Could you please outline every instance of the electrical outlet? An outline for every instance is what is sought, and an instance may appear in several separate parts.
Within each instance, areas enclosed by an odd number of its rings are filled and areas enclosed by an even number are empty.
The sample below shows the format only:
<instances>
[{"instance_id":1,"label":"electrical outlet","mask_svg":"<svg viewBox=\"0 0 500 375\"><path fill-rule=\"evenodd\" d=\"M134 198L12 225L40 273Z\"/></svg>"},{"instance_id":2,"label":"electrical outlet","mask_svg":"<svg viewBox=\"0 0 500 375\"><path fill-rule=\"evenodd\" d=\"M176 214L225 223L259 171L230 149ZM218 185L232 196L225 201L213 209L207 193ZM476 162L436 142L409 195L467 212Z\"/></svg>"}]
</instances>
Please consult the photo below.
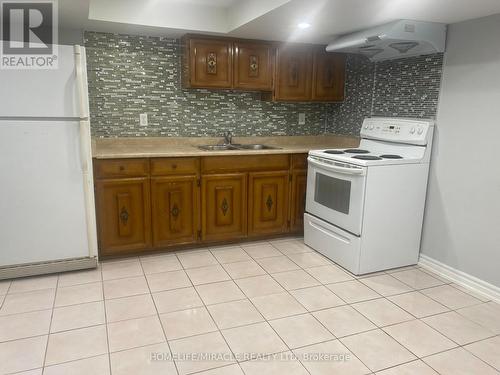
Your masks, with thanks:
<instances>
[{"instance_id":1,"label":"electrical outlet","mask_svg":"<svg viewBox=\"0 0 500 375\"><path fill-rule=\"evenodd\" d=\"M298 124L301 125L305 125L305 113L299 113L298 120Z\"/></svg>"},{"instance_id":2,"label":"electrical outlet","mask_svg":"<svg viewBox=\"0 0 500 375\"><path fill-rule=\"evenodd\" d=\"M148 124L148 117L147 113L143 113L139 115L140 125L141 126L147 126Z\"/></svg>"}]
</instances>

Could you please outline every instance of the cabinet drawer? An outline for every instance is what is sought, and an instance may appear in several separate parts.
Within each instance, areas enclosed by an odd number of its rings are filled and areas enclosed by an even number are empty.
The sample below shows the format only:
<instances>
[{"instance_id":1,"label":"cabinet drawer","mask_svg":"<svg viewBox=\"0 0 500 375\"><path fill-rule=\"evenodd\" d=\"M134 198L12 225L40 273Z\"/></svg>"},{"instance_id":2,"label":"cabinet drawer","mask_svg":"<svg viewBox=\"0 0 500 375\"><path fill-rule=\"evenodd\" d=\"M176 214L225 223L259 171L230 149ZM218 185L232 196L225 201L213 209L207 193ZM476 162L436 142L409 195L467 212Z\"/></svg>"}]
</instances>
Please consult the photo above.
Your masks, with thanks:
<instances>
[{"instance_id":1,"label":"cabinet drawer","mask_svg":"<svg viewBox=\"0 0 500 375\"><path fill-rule=\"evenodd\" d=\"M151 173L153 176L168 175L191 174L198 174L199 168L199 158L155 158L151 160Z\"/></svg>"},{"instance_id":2,"label":"cabinet drawer","mask_svg":"<svg viewBox=\"0 0 500 375\"><path fill-rule=\"evenodd\" d=\"M285 170L289 168L289 154L279 154L275 155L258 155L215 156L202 158L202 173L242 172L243 171Z\"/></svg>"},{"instance_id":3,"label":"cabinet drawer","mask_svg":"<svg viewBox=\"0 0 500 375\"><path fill-rule=\"evenodd\" d=\"M136 177L147 176L149 173L149 164L148 159L111 159L109 160L94 160L94 169L96 177L97 178L131 177Z\"/></svg>"},{"instance_id":4,"label":"cabinet drawer","mask_svg":"<svg viewBox=\"0 0 500 375\"><path fill-rule=\"evenodd\" d=\"M303 169L307 169L307 158L308 154L293 154L292 157L292 167L294 170Z\"/></svg>"}]
</instances>

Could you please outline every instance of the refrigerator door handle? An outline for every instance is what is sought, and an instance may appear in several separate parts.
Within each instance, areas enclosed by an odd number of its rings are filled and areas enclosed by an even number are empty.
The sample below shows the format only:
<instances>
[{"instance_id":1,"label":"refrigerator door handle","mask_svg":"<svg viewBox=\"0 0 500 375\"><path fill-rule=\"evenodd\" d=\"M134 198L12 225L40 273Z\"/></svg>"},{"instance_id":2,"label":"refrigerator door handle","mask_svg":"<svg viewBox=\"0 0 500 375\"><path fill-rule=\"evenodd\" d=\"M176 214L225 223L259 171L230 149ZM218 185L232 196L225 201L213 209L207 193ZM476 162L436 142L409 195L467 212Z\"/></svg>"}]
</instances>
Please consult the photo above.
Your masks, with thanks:
<instances>
[{"instance_id":1,"label":"refrigerator door handle","mask_svg":"<svg viewBox=\"0 0 500 375\"><path fill-rule=\"evenodd\" d=\"M75 68L77 89L78 97L78 101L80 112L80 118L89 118L88 107L88 97L86 81L86 75L84 71L84 67L85 53L83 49L80 45L74 45L75 55Z\"/></svg>"}]
</instances>

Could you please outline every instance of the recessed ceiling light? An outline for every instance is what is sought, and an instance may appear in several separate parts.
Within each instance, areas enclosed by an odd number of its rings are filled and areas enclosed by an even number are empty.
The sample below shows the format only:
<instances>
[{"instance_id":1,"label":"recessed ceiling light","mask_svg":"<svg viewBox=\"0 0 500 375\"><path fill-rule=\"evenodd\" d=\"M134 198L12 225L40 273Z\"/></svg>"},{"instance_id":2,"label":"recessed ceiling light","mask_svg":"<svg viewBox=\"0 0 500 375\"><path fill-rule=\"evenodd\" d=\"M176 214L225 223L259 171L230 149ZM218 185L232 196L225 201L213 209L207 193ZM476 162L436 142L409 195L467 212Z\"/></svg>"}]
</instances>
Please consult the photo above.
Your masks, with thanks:
<instances>
[{"instance_id":1,"label":"recessed ceiling light","mask_svg":"<svg viewBox=\"0 0 500 375\"><path fill-rule=\"evenodd\" d=\"M306 22L302 22L297 25L298 27L298 28L302 29L306 29L312 26L311 25L311 24Z\"/></svg>"}]
</instances>

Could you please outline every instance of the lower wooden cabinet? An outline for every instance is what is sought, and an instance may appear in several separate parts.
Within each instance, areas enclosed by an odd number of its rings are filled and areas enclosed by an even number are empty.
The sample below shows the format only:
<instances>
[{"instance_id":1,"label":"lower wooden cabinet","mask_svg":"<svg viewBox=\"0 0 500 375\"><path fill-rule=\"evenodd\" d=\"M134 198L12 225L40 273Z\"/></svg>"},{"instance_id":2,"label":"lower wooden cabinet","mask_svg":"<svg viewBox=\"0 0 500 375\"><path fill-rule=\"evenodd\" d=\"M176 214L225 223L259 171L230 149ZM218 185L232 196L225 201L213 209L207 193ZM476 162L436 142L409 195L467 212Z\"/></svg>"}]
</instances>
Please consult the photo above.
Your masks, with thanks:
<instances>
[{"instance_id":1,"label":"lower wooden cabinet","mask_svg":"<svg viewBox=\"0 0 500 375\"><path fill-rule=\"evenodd\" d=\"M247 173L231 173L233 174L207 175L202 176L202 240L207 241L216 241L242 238L247 235Z\"/></svg>"},{"instance_id":2,"label":"lower wooden cabinet","mask_svg":"<svg viewBox=\"0 0 500 375\"><path fill-rule=\"evenodd\" d=\"M150 182L149 178L121 178L100 180L96 181L96 210L99 229L99 245L102 255L113 255L151 247L151 221Z\"/></svg>"},{"instance_id":3,"label":"lower wooden cabinet","mask_svg":"<svg viewBox=\"0 0 500 375\"><path fill-rule=\"evenodd\" d=\"M274 171L272 172L257 172L249 174L249 216L248 231L251 236L282 233L286 232L288 228L288 211L289 171Z\"/></svg>"},{"instance_id":4,"label":"lower wooden cabinet","mask_svg":"<svg viewBox=\"0 0 500 375\"><path fill-rule=\"evenodd\" d=\"M290 212L291 210L290 230L293 232L302 232L304 229L304 217L306 202L307 174L307 170L301 170L292 172L291 189Z\"/></svg>"},{"instance_id":5,"label":"lower wooden cabinet","mask_svg":"<svg viewBox=\"0 0 500 375\"><path fill-rule=\"evenodd\" d=\"M151 179L152 205L153 245L156 247L163 247L175 244L186 244L198 242L199 212L199 196L198 177L194 175L192 176L181 176L155 177Z\"/></svg>"}]
</instances>

